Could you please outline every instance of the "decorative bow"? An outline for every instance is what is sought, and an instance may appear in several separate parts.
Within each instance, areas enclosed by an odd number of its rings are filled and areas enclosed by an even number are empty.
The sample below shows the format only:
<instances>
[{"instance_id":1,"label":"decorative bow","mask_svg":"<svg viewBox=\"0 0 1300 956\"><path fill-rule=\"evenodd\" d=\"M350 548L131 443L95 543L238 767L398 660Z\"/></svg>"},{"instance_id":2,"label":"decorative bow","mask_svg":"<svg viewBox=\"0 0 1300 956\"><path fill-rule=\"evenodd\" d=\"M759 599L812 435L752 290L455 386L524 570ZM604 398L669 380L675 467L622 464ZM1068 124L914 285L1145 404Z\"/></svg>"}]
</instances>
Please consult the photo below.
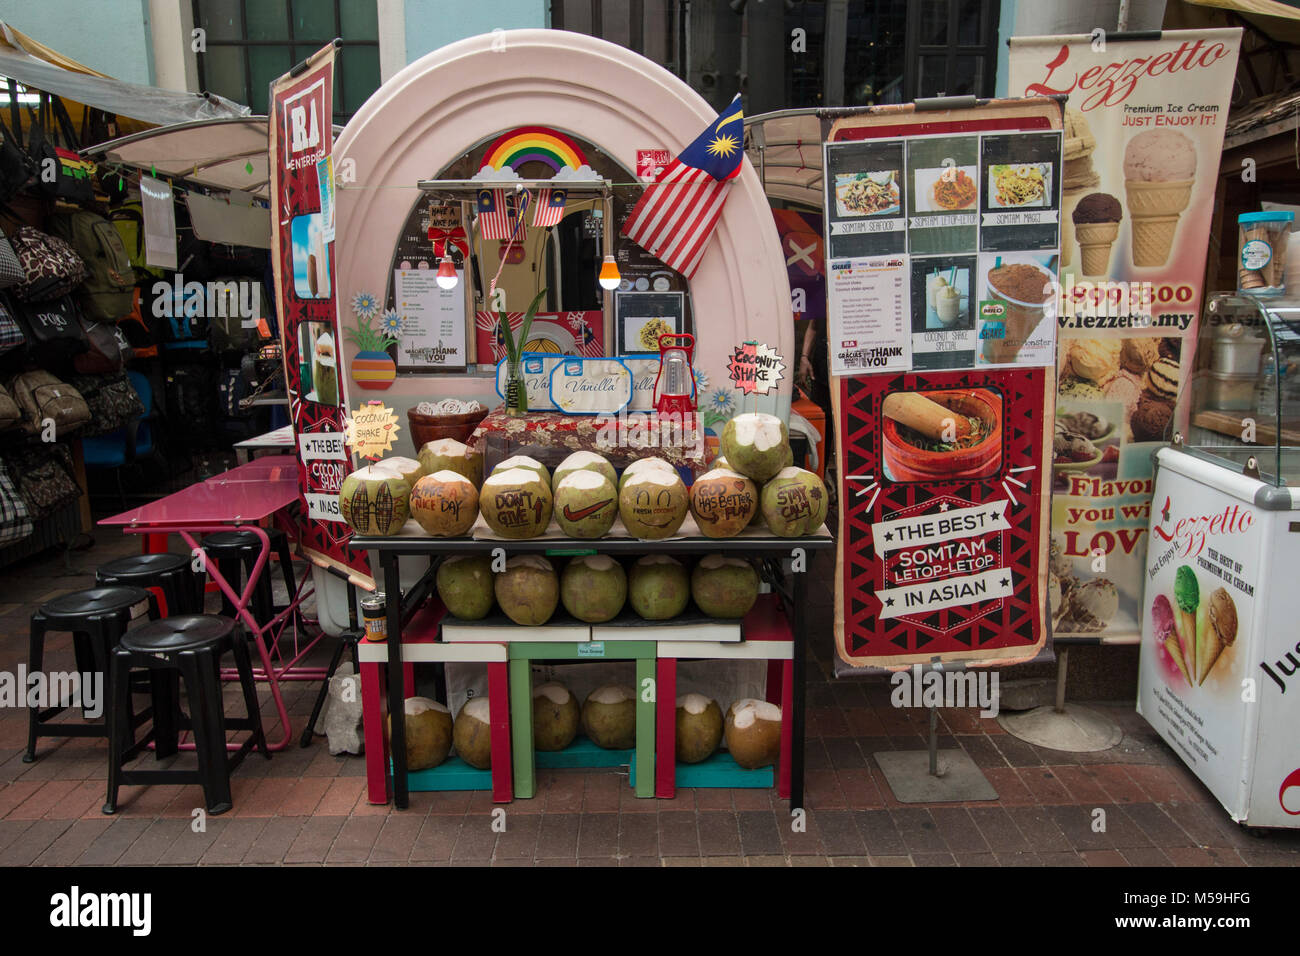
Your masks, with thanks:
<instances>
[{"instance_id":1,"label":"decorative bow","mask_svg":"<svg viewBox=\"0 0 1300 956\"><path fill-rule=\"evenodd\" d=\"M433 243L433 250L435 258L441 259L444 255L446 245L449 242L461 251L462 256L468 256L468 246L466 240L466 232L461 226L449 230L432 227L428 231L428 237Z\"/></svg>"}]
</instances>

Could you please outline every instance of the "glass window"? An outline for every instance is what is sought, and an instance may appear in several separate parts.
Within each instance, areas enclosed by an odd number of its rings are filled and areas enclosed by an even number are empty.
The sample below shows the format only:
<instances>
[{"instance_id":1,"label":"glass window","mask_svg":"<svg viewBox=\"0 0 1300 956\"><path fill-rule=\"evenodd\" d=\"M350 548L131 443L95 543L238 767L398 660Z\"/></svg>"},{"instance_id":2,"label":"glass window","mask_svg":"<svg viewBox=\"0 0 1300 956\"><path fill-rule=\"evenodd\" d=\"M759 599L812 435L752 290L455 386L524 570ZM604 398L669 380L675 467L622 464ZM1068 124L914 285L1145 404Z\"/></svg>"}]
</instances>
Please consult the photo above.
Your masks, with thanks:
<instances>
[{"instance_id":1,"label":"glass window","mask_svg":"<svg viewBox=\"0 0 1300 956\"><path fill-rule=\"evenodd\" d=\"M250 69L250 104L255 114L265 114L268 108L269 84L292 68L294 61L288 46L252 46L247 49Z\"/></svg>"},{"instance_id":2,"label":"glass window","mask_svg":"<svg viewBox=\"0 0 1300 956\"><path fill-rule=\"evenodd\" d=\"M343 90L341 104L336 104L336 112L342 112L350 115L358 109L380 84L379 50L377 46L349 46L340 51L339 60L343 66L342 73Z\"/></svg>"},{"instance_id":3,"label":"glass window","mask_svg":"<svg viewBox=\"0 0 1300 956\"><path fill-rule=\"evenodd\" d=\"M377 3L373 0L342 0L339 4L341 35L351 42L367 41L378 42L378 22Z\"/></svg>"},{"instance_id":4,"label":"glass window","mask_svg":"<svg viewBox=\"0 0 1300 956\"><path fill-rule=\"evenodd\" d=\"M243 23L241 13L241 0L204 0L199 11L195 13L195 23L206 32L208 42L223 40L237 40L243 36Z\"/></svg>"},{"instance_id":5,"label":"glass window","mask_svg":"<svg viewBox=\"0 0 1300 956\"><path fill-rule=\"evenodd\" d=\"M327 3L320 0L294 0L293 7L294 18L293 23L294 37L299 40L318 41L322 45L338 35L336 29L337 4Z\"/></svg>"},{"instance_id":6,"label":"glass window","mask_svg":"<svg viewBox=\"0 0 1300 956\"><path fill-rule=\"evenodd\" d=\"M248 103L248 97L245 88L245 71L243 49L236 46L210 46L206 54L201 57L205 68L205 87L240 103Z\"/></svg>"},{"instance_id":7,"label":"glass window","mask_svg":"<svg viewBox=\"0 0 1300 956\"><path fill-rule=\"evenodd\" d=\"M247 21L247 38L253 41L283 41L288 38L289 25L287 0L260 0L246 5Z\"/></svg>"}]
</instances>

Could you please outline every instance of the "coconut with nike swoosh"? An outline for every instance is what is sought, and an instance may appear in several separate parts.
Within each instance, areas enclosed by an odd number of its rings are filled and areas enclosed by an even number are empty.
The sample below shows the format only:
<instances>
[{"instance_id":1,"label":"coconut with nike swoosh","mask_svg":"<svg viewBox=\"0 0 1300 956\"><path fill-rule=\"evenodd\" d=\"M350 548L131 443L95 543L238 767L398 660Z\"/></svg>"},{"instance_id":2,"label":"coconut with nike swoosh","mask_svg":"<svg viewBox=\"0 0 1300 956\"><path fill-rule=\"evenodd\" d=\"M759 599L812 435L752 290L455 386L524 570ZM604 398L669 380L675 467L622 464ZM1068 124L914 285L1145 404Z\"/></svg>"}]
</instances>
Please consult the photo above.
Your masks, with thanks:
<instances>
[{"instance_id":1,"label":"coconut with nike swoosh","mask_svg":"<svg viewBox=\"0 0 1300 956\"><path fill-rule=\"evenodd\" d=\"M599 538L609 530L618 512L618 494L614 486L602 473L592 470L575 470L567 473L555 486L553 512L560 527L571 537L587 539Z\"/></svg>"}]
</instances>

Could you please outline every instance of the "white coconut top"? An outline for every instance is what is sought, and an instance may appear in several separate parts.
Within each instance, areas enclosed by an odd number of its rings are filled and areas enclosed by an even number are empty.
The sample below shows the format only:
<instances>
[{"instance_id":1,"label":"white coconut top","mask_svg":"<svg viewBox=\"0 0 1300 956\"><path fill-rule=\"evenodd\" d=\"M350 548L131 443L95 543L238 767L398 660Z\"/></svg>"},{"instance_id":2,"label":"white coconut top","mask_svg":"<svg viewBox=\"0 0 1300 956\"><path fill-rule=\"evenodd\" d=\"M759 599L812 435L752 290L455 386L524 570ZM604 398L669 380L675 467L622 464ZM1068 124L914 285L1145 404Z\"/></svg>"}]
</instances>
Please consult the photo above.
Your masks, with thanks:
<instances>
[{"instance_id":1,"label":"white coconut top","mask_svg":"<svg viewBox=\"0 0 1300 956\"><path fill-rule=\"evenodd\" d=\"M557 490L571 488L581 490L593 490L609 484L608 479L598 472L587 470L572 471L564 477L557 486Z\"/></svg>"},{"instance_id":2,"label":"white coconut top","mask_svg":"<svg viewBox=\"0 0 1300 956\"><path fill-rule=\"evenodd\" d=\"M654 457L636 460L623 471L623 477L628 478L648 469L670 470L676 475L676 472L672 465L662 458Z\"/></svg>"},{"instance_id":3,"label":"white coconut top","mask_svg":"<svg viewBox=\"0 0 1300 956\"><path fill-rule=\"evenodd\" d=\"M752 569L752 565L744 559L740 558L726 556L720 553L714 553L706 556L700 560L698 566L706 570L713 570L728 566L748 567Z\"/></svg>"},{"instance_id":4,"label":"white coconut top","mask_svg":"<svg viewBox=\"0 0 1300 956\"><path fill-rule=\"evenodd\" d=\"M445 705L431 699L423 697L406 698L404 707L406 716L417 716L432 710L443 713L450 713Z\"/></svg>"},{"instance_id":5,"label":"white coconut top","mask_svg":"<svg viewBox=\"0 0 1300 956\"><path fill-rule=\"evenodd\" d=\"M463 483L468 484L473 488L473 483L466 477L457 472L452 471L448 469L444 469L427 476L433 478L436 482L443 483Z\"/></svg>"},{"instance_id":6,"label":"white coconut top","mask_svg":"<svg viewBox=\"0 0 1300 956\"><path fill-rule=\"evenodd\" d=\"M530 567L551 572L553 572L553 567L548 559L540 555L531 554L514 556L508 559L506 564L507 570L511 570L521 567Z\"/></svg>"},{"instance_id":7,"label":"white coconut top","mask_svg":"<svg viewBox=\"0 0 1300 956\"><path fill-rule=\"evenodd\" d=\"M608 463L604 456L590 451L583 450L574 452L567 457L560 465L561 468L570 469L577 469L584 468L589 465L602 462Z\"/></svg>"},{"instance_id":8,"label":"white coconut top","mask_svg":"<svg viewBox=\"0 0 1300 956\"><path fill-rule=\"evenodd\" d=\"M525 467L532 469L542 468L541 463L531 457L522 455L518 456L514 456L503 461L497 465L495 471L501 471L514 468Z\"/></svg>"},{"instance_id":9,"label":"white coconut top","mask_svg":"<svg viewBox=\"0 0 1300 956\"><path fill-rule=\"evenodd\" d=\"M426 451L439 456L456 457L466 455L469 450L466 445L454 439L448 438L427 441L420 451Z\"/></svg>"},{"instance_id":10,"label":"white coconut top","mask_svg":"<svg viewBox=\"0 0 1300 956\"><path fill-rule=\"evenodd\" d=\"M540 481L539 475L535 471L525 468L512 468L508 469L495 471L485 479L484 486L504 486L521 485Z\"/></svg>"},{"instance_id":11,"label":"white coconut top","mask_svg":"<svg viewBox=\"0 0 1300 956\"><path fill-rule=\"evenodd\" d=\"M490 723L490 700L485 696L470 698L462 708L459 716L466 716L484 723Z\"/></svg>"},{"instance_id":12,"label":"white coconut top","mask_svg":"<svg viewBox=\"0 0 1300 956\"><path fill-rule=\"evenodd\" d=\"M577 564L578 563L592 570L601 572L610 570L616 566L617 562L610 555L604 554L582 556L574 559Z\"/></svg>"},{"instance_id":13,"label":"white coconut top","mask_svg":"<svg viewBox=\"0 0 1300 956\"><path fill-rule=\"evenodd\" d=\"M699 477L696 481L723 479L738 479L747 480L744 476L726 467L721 467L710 470Z\"/></svg>"},{"instance_id":14,"label":"white coconut top","mask_svg":"<svg viewBox=\"0 0 1300 956\"><path fill-rule=\"evenodd\" d=\"M382 462L365 466L353 472L350 476L366 481L375 480L382 480L396 478L404 480L399 472L385 463Z\"/></svg>"},{"instance_id":15,"label":"white coconut top","mask_svg":"<svg viewBox=\"0 0 1300 956\"><path fill-rule=\"evenodd\" d=\"M635 693L632 688L624 685L605 685L598 688L589 695L588 700L607 705L617 704L635 698Z\"/></svg>"},{"instance_id":16,"label":"white coconut top","mask_svg":"<svg viewBox=\"0 0 1300 956\"><path fill-rule=\"evenodd\" d=\"M794 466L786 466L773 477L776 479L788 479L797 478L806 475L812 475L816 477L813 473L801 468Z\"/></svg>"},{"instance_id":17,"label":"white coconut top","mask_svg":"<svg viewBox=\"0 0 1300 956\"><path fill-rule=\"evenodd\" d=\"M678 697L676 703L677 708L684 708L690 715L699 715L706 711L709 705L712 701L706 696L702 694L692 692Z\"/></svg>"},{"instance_id":18,"label":"white coconut top","mask_svg":"<svg viewBox=\"0 0 1300 956\"><path fill-rule=\"evenodd\" d=\"M745 413L732 419L734 427L734 438L739 444L751 446L760 451L766 451L780 445L782 440L781 427L782 423L777 417L764 413Z\"/></svg>"},{"instance_id":19,"label":"white coconut top","mask_svg":"<svg viewBox=\"0 0 1300 956\"><path fill-rule=\"evenodd\" d=\"M670 487L679 486L684 488L680 478L675 470L666 471L651 469L639 473L627 479L624 488L644 484L651 484L662 487Z\"/></svg>"},{"instance_id":20,"label":"white coconut top","mask_svg":"<svg viewBox=\"0 0 1300 956\"><path fill-rule=\"evenodd\" d=\"M780 722L781 718L781 708L775 704L755 699L744 699L733 704L733 724L738 729L744 729L750 726L757 720Z\"/></svg>"},{"instance_id":21,"label":"white coconut top","mask_svg":"<svg viewBox=\"0 0 1300 956\"><path fill-rule=\"evenodd\" d=\"M407 457L393 457L391 458L386 458L377 463L379 466L386 466L403 471L407 471L417 469L421 467L418 461Z\"/></svg>"},{"instance_id":22,"label":"white coconut top","mask_svg":"<svg viewBox=\"0 0 1300 956\"><path fill-rule=\"evenodd\" d=\"M545 696L553 703L557 705L562 705L566 703L570 700L570 694L567 688L560 684L554 682L550 682L541 685L534 688L533 697Z\"/></svg>"},{"instance_id":23,"label":"white coconut top","mask_svg":"<svg viewBox=\"0 0 1300 956\"><path fill-rule=\"evenodd\" d=\"M636 563L637 566L664 565L673 565L680 566L680 562L668 555L662 554L651 554L639 558Z\"/></svg>"}]
</instances>

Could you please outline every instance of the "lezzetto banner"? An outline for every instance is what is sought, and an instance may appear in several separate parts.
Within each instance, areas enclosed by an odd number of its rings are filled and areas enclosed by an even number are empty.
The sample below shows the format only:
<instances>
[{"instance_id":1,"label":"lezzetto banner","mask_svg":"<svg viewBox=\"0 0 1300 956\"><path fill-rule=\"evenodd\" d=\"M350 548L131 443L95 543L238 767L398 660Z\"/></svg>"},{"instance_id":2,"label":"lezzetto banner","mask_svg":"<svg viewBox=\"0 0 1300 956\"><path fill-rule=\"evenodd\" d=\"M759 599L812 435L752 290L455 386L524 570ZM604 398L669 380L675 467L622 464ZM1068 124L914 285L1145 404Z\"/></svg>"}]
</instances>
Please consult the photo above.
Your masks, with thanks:
<instances>
[{"instance_id":1,"label":"lezzetto banner","mask_svg":"<svg viewBox=\"0 0 1300 956\"><path fill-rule=\"evenodd\" d=\"M1052 459L1052 556L1048 591L1061 596L1053 609L1055 636L1138 642L1152 485L1152 450L1178 430L1187 433L1185 383L1189 381L1216 184L1241 30L1171 31L1154 38L1109 40L1104 36L1011 38L1010 95L1065 95L1057 354L1058 385Z\"/></svg>"}]
</instances>

